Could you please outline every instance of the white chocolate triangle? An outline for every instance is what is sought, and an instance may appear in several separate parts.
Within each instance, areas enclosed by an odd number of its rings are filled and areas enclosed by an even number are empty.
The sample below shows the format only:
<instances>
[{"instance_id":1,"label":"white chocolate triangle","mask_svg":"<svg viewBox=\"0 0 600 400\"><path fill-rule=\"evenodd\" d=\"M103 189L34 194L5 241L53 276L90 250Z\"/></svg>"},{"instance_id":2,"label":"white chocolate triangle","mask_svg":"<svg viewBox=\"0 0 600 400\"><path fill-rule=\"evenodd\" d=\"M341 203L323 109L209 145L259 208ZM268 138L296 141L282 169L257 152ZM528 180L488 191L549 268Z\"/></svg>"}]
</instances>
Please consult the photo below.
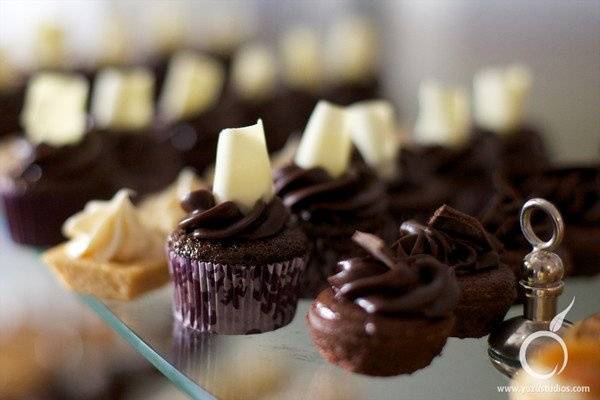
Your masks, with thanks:
<instances>
[{"instance_id":1,"label":"white chocolate triangle","mask_svg":"<svg viewBox=\"0 0 600 400\"><path fill-rule=\"evenodd\" d=\"M232 81L236 91L241 97L247 100L262 100L272 96L276 86L276 77L277 73L275 57L267 46L259 44L251 44L243 47L237 52L233 61L232 72Z\"/></svg>"},{"instance_id":2,"label":"white chocolate triangle","mask_svg":"<svg viewBox=\"0 0 600 400\"><path fill-rule=\"evenodd\" d=\"M92 102L92 114L98 126L103 129L126 130L136 130L144 128L151 123L153 116L153 100L154 78L150 72L141 68L128 71L109 68L100 72L96 78Z\"/></svg>"},{"instance_id":3,"label":"white chocolate triangle","mask_svg":"<svg viewBox=\"0 0 600 400\"><path fill-rule=\"evenodd\" d=\"M183 4L176 2L167 2L151 9L151 24L154 30L154 42L159 53L166 54L170 54L184 47L187 25L186 16L184 11L181 6Z\"/></svg>"},{"instance_id":4,"label":"white chocolate triangle","mask_svg":"<svg viewBox=\"0 0 600 400\"><path fill-rule=\"evenodd\" d=\"M36 65L40 68L47 68L51 69L63 67L67 64L67 54L65 42L65 34L63 29L59 26L47 23L43 23L38 26L35 48Z\"/></svg>"},{"instance_id":5,"label":"white chocolate triangle","mask_svg":"<svg viewBox=\"0 0 600 400\"><path fill-rule=\"evenodd\" d=\"M284 34L280 44L280 49L282 60L282 75L287 84L292 87L314 91L323 80L323 64L319 39L314 31L309 28L303 27L297 27L291 29Z\"/></svg>"},{"instance_id":6,"label":"white chocolate triangle","mask_svg":"<svg viewBox=\"0 0 600 400\"><path fill-rule=\"evenodd\" d=\"M27 136L34 143L45 143L57 146L77 143L82 139L86 131L86 116L85 107L89 89L89 84L83 76L54 73L40 73L30 80L27 90L24 107L21 117L21 121Z\"/></svg>"},{"instance_id":7,"label":"white chocolate triangle","mask_svg":"<svg viewBox=\"0 0 600 400\"><path fill-rule=\"evenodd\" d=\"M112 13L105 21L104 31L101 38L100 49L100 54L99 61L101 65L121 65L127 63L128 60L131 53L130 48L131 44L129 40L127 32L122 19L117 13Z\"/></svg>"},{"instance_id":8,"label":"white chocolate triangle","mask_svg":"<svg viewBox=\"0 0 600 400\"><path fill-rule=\"evenodd\" d=\"M334 179L347 171L351 154L351 140L348 125L347 112L345 108L321 100L316 106L310 117L300 142L295 158L295 163L305 169L317 167L324 168Z\"/></svg>"},{"instance_id":9,"label":"white chocolate triangle","mask_svg":"<svg viewBox=\"0 0 600 400\"><path fill-rule=\"evenodd\" d=\"M397 132L397 126L396 119L393 107L389 102L381 100L373 100L356 103L349 107L349 127L352 140L367 164L377 171L380 176L387 178L392 177L396 171L396 165L395 161L398 149L400 145L400 138Z\"/></svg>"},{"instance_id":10,"label":"white chocolate triangle","mask_svg":"<svg viewBox=\"0 0 600 400\"><path fill-rule=\"evenodd\" d=\"M172 57L159 101L159 111L162 117L170 121L194 117L206 111L215 105L222 91L224 79L224 70L221 64L212 58L191 52L182 52Z\"/></svg>"},{"instance_id":11,"label":"white chocolate triangle","mask_svg":"<svg viewBox=\"0 0 600 400\"><path fill-rule=\"evenodd\" d=\"M465 89L446 87L432 81L421 83L419 94L419 114L414 128L416 142L429 145L433 144L453 147L463 145L468 138L470 123L469 101Z\"/></svg>"},{"instance_id":12,"label":"white chocolate triangle","mask_svg":"<svg viewBox=\"0 0 600 400\"><path fill-rule=\"evenodd\" d=\"M229 201L234 201L243 212L248 212L260 198L268 202L272 197L274 192L270 164L262 121L258 120L257 124L248 127L224 129L219 136L216 158L213 187L213 192L218 203Z\"/></svg>"},{"instance_id":13,"label":"white chocolate triangle","mask_svg":"<svg viewBox=\"0 0 600 400\"><path fill-rule=\"evenodd\" d=\"M523 123L524 107L525 99L529 92L532 80L531 72L524 66L515 65L504 69L486 69L479 72L475 75L473 83L474 95L474 110L476 123L482 127L504 135Z\"/></svg>"},{"instance_id":14,"label":"white chocolate triangle","mask_svg":"<svg viewBox=\"0 0 600 400\"><path fill-rule=\"evenodd\" d=\"M346 17L336 22L329 33L327 40L327 69L331 80L336 81L342 81L359 82L373 77L376 73L378 65L378 41L374 26L368 19L355 15Z\"/></svg>"}]
</instances>

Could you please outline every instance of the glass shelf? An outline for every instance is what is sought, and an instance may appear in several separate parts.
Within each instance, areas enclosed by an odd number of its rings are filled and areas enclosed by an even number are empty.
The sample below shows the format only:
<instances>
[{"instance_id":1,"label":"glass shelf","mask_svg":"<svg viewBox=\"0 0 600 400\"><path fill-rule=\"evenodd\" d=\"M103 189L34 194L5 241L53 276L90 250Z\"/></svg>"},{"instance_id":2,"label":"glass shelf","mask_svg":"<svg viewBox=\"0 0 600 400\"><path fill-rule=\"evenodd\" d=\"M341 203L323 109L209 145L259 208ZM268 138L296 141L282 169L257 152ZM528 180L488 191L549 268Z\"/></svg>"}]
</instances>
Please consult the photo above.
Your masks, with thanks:
<instances>
[{"instance_id":1,"label":"glass shelf","mask_svg":"<svg viewBox=\"0 0 600 400\"><path fill-rule=\"evenodd\" d=\"M254 335L210 335L194 334L177 326L171 316L170 285L131 302L104 301L88 296L81 296L82 300L185 393L196 399L230 399L247 398L242 394L252 390L267 393L275 387L289 387L288 391L271 398L307 399L328 398L327 393L335 393L344 399L455 399L472 398L505 399L507 395L497 392L497 386L507 384L507 379L493 368L487 356L487 339L449 339L441 356L435 358L429 367L409 375L386 378L373 378L347 372L323 360L311 343L305 322L305 318L310 302L304 299L300 302L295 319L290 325L273 332ZM568 316L569 320L578 320L598 311L598 292L600 288L600 277L569 279L560 302L561 311L576 296L575 305ZM520 314L520 307L515 306L510 310L509 316Z\"/></svg>"},{"instance_id":2,"label":"glass shelf","mask_svg":"<svg viewBox=\"0 0 600 400\"><path fill-rule=\"evenodd\" d=\"M495 370L488 359L486 339L449 339L441 355L433 360L430 366L412 374L386 378L374 378L351 373L324 361L312 344L305 323L305 316L310 303L305 300L300 302L294 321L287 326L270 333L234 336L193 334L177 327L171 315L171 287L168 285L131 302L103 301L90 296L80 295L80 299L95 312L136 350L147 359L181 390L194 399L246 399L250 398L298 400L329 399L412 399L506 399L506 395L497 391L497 386L507 384L507 378ZM47 271L48 283L55 287L55 280L39 260L39 252L13 245L7 238L5 232L0 233L0 294L2 314L14 308L8 301L11 290L21 286L9 283L27 279L28 273L41 270ZM576 296L575 304L568 316L571 321L579 320L599 310L600 276L593 278L574 278L566 280L566 289L560 300L561 311ZM509 316L520 314L520 307L512 307ZM72 297L65 291L61 291L65 297Z\"/></svg>"}]
</instances>

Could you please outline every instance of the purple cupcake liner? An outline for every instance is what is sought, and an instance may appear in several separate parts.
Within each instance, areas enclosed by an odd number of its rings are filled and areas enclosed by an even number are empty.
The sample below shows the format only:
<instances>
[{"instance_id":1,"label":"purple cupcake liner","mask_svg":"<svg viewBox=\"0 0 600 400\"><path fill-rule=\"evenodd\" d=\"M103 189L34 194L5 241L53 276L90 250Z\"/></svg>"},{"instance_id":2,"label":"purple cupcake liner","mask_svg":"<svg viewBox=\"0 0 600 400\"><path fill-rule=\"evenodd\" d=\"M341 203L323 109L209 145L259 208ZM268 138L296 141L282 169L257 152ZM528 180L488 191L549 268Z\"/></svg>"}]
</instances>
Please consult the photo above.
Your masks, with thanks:
<instances>
[{"instance_id":1,"label":"purple cupcake liner","mask_svg":"<svg viewBox=\"0 0 600 400\"><path fill-rule=\"evenodd\" d=\"M255 266L229 265L191 260L181 256L172 251L168 251L170 273L174 284L173 301L173 312L176 320L184 326L202 332L229 334L247 334L264 332L277 329L291 322L295 313L301 276L305 267L305 260L299 257L285 262Z\"/></svg>"}]
</instances>

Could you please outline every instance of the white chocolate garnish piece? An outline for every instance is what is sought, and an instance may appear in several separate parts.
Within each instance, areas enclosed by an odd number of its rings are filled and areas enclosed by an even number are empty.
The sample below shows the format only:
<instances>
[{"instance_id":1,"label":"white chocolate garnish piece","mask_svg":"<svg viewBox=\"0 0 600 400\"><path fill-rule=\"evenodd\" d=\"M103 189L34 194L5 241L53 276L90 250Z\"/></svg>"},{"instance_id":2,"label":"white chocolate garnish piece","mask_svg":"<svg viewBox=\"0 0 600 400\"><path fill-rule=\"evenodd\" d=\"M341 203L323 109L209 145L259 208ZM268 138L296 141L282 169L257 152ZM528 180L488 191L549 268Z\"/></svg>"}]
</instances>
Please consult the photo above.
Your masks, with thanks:
<instances>
[{"instance_id":1,"label":"white chocolate garnish piece","mask_svg":"<svg viewBox=\"0 0 600 400\"><path fill-rule=\"evenodd\" d=\"M92 113L98 126L103 129L126 130L138 130L148 126L151 122L153 117L153 100L154 78L150 72L142 68L127 71L111 68L100 71L96 79L92 101Z\"/></svg>"},{"instance_id":2,"label":"white chocolate garnish piece","mask_svg":"<svg viewBox=\"0 0 600 400\"><path fill-rule=\"evenodd\" d=\"M248 127L224 129L219 135L216 158L213 186L213 191L217 203L232 201L236 203L243 212L249 212L258 200L262 199L267 202L272 198L274 192L272 180L270 163L262 121L258 120L257 124Z\"/></svg>"},{"instance_id":3,"label":"white chocolate garnish piece","mask_svg":"<svg viewBox=\"0 0 600 400\"><path fill-rule=\"evenodd\" d=\"M28 85L26 95L24 107L21 117L21 121L28 139L35 143L45 143L57 146L77 143L82 139L86 131L86 114L85 107L90 85L83 76L54 73L40 73L31 79Z\"/></svg>"},{"instance_id":4,"label":"white chocolate garnish piece","mask_svg":"<svg viewBox=\"0 0 600 400\"><path fill-rule=\"evenodd\" d=\"M200 114L215 105L222 91L225 73L221 64L212 58L191 52L181 52L171 59L159 102L159 114L169 121L179 120L193 117Z\"/></svg>"},{"instance_id":5,"label":"white chocolate garnish piece","mask_svg":"<svg viewBox=\"0 0 600 400\"><path fill-rule=\"evenodd\" d=\"M368 19L356 15L346 17L336 22L329 33L327 40L327 69L331 80L340 81L359 82L371 78L376 74L378 65L378 41L375 29Z\"/></svg>"},{"instance_id":6,"label":"white chocolate garnish piece","mask_svg":"<svg viewBox=\"0 0 600 400\"><path fill-rule=\"evenodd\" d=\"M372 100L353 104L349 109L349 127L352 140L367 164L377 171L379 175L385 178L390 178L394 175L396 168L395 160L400 143L400 138L397 133L397 123L393 107L389 102L382 100Z\"/></svg>"},{"instance_id":7,"label":"white chocolate garnish piece","mask_svg":"<svg viewBox=\"0 0 600 400\"><path fill-rule=\"evenodd\" d=\"M323 72L322 58L319 39L314 31L306 27L297 27L291 29L285 33L280 42L280 47L282 66L282 76L288 85L294 88L298 88L311 91L315 91L323 79Z\"/></svg>"},{"instance_id":8,"label":"white chocolate garnish piece","mask_svg":"<svg viewBox=\"0 0 600 400\"><path fill-rule=\"evenodd\" d=\"M433 81L428 81L421 84L419 91L419 113L414 129L416 141L423 144L432 145L441 145L455 147L464 144L468 138L470 123L469 100L466 91L461 88L445 87Z\"/></svg>"},{"instance_id":9,"label":"white chocolate garnish piece","mask_svg":"<svg viewBox=\"0 0 600 400\"><path fill-rule=\"evenodd\" d=\"M247 100L263 100L271 96L275 90L277 71L275 58L269 48L260 44L252 44L242 47L235 55L232 67L232 82L237 93L243 98Z\"/></svg>"},{"instance_id":10,"label":"white chocolate garnish piece","mask_svg":"<svg viewBox=\"0 0 600 400\"><path fill-rule=\"evenodd\" d=\"M517 127L523 122L525 99L529 92L532 80L531 72L525 66L514 65L504 69L486 69L479 72L475 75L473 83L474 97L474 111L476 123L482 127L504 135Z\"/></svg>"},{"instance_id":11,"label":"white chocolate garnish piece","mask_svg":"<svg viewBox=\"0 0 600 400\"><path fill-rule=\"evenodd\" d=\"M316 106L311 115L301 139L294 161L299 166L306 169L320 167L324 169L334 178L338 177L347 171L350 160L351 152L351 140L348 126L347 109L322 100Z\"/></svg>"},{"instance_id":12,"label":"white chocolate garnish piece","mask_svg":"<svg viewBox=\"0 0 600 400\"><path fill-rule=\"evenodd\" d=\"M65 35L64 31L61 27L47 23L43 23L38 26L36 40L34 44L34 52L36 59L36 65L40 68L47 69L53 69L63 67L66 65L67 58L65 40Z\"/></svg>"},{"instance_id":13,"label":"white chocolate garnish piece","mask_svg":"<svg viewBox=\"0 0 600 400\"><path fill-rule=\"evenodd\" d=\"M184 10L182 10L181 3L175 2L160 3L158 7L151 8L151 19L156 46L159 53L164 54L170 54L184 47L187 25Z\"/></svg>"},{"instance_id":14,"label":"white chocolate garnish piece","mask_svg":"<svg viewBox=\"0 0 600 400\"><path fill-rule=\"evenodd\" d=\"M117 13L112 13L105 21L104 31L101 38L99 62L100 64L109 66L114 65L119 65L127 63L130 57L130 48L131 44L122 19Z\"/></svg>"}]
</instances>

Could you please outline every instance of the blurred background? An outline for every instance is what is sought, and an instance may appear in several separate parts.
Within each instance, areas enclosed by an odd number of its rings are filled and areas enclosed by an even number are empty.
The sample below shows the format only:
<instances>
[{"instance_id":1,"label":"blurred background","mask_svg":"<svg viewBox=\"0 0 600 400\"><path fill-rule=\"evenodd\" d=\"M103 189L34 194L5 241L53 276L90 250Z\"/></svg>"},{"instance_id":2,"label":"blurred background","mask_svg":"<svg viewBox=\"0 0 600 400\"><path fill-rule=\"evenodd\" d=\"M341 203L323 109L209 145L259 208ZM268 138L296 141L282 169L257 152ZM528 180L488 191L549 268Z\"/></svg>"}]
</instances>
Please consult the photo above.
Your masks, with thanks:
<instances>
[{"instance_id":1,"label":"blurred background","mask_svg":"<svg viewBox=\"0 0 600 400\"><path fill-rule=\"evenodd\" d=\"M578 162L598 160L600 152L600 0L584 0L376 1L218 1L66 0L62 1L0 0L0 54L22 70L34 70L33 48L41 24L56 26L64 30L66 49L73 66L93 65L105 50L108 33L124 29L128 62L143 64L172 39L178 46L200 48L218 52L231 50L241 42L257 39L275 48L281 35L293 26L304 26L324 35L335 21L350 15L360 15L371 22L377 36L377 67L383 96L396 104L403 128L411 130L417 115L419 82L431 78L470 89L474 73L481 68L518 62L528 65L533 72L534 82L527 113L541 130L553 158L561 162ZM0 399L21 398L172 398L179 395L145 362L80 306L71 294L66 293L47 272L36 265L19 265L15 260L29 258L32 250L5 246L0 257Z\"/></svg>"}]
</instances>

